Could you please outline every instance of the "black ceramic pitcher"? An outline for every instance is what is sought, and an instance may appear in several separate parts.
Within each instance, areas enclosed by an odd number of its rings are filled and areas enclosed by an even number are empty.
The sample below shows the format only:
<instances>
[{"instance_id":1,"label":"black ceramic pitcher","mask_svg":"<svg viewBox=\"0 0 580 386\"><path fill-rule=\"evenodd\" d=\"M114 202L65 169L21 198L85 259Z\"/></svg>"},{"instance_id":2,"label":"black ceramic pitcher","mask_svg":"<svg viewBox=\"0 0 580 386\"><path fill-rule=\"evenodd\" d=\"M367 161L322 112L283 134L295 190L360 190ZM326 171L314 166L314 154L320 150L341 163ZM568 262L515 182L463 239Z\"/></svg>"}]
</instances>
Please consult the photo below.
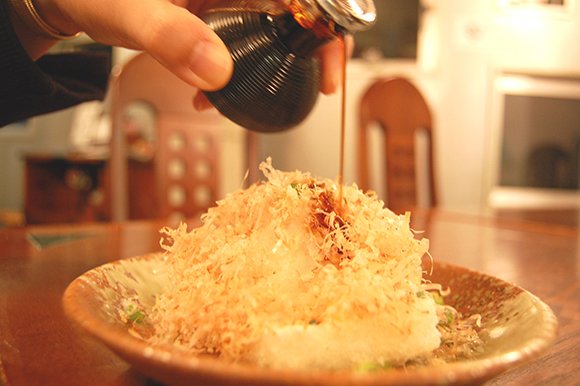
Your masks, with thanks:
<instances>
[{"instance_id":1,"label":"black ceramic pitcher","mask_svg":"<svg viewBox=\"0 0 580 386\"><path fill-rule=\"evenodd\" d=\"M313 108L318 96L321 78L319 62L314 55L315 50L327 41L347 33L370 28L376 17L374 0L233 0L219 3L203 14L202 18L222 39L231 53L234 63L233 75L229 83L221 90L204 93L210 102L224 115L234 122L248 129L261 132L276 132L290 129L303 121Z\"/></svg>"}]
</instances>

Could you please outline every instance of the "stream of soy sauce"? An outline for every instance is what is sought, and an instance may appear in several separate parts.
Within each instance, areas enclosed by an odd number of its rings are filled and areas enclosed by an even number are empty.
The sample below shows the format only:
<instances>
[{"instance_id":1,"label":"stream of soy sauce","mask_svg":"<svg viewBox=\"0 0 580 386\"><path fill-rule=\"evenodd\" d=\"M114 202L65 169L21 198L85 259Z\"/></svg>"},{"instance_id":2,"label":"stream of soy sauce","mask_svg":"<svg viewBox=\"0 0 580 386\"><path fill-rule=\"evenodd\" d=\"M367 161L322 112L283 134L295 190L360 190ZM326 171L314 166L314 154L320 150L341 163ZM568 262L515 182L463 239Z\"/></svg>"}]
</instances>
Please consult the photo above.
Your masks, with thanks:
<instances>
[{"instance_id":1,"label":"stream of soy sauce","mask_svg":"<svg viewBox=\"0 0 580 386\"><path fill-rule=\"evenodd\" d=\"M343 201L343 187L344 165L345 143L345 135L346 127L345 129L346 105L346 69L347 55L345 35L340 33L338 39L339 40L341 53L341 105L340 128L339 169L339 174L338 178L339 186L338 209L338 214L342 213Z\"/></svg>"}]
</instances>

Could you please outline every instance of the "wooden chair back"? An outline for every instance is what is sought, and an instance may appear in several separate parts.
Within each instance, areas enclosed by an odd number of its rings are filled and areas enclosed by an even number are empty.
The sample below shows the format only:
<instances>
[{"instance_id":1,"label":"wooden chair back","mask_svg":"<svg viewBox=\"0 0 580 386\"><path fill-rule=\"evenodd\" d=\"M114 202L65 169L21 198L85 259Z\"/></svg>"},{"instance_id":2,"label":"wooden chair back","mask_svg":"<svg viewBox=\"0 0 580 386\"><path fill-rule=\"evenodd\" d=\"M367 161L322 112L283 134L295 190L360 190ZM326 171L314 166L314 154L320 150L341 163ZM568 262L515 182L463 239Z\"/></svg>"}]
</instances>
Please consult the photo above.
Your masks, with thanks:
<instances>
[{"instance_id":1,"label":"wooden chair back","mask_svg":"<svg viewBox=\"0 0 580 386\"><path fill-rule=\"evenodd\" d=\"M162 218L189 218L198 216L214 204L219 195L220 167L220 128L226 119L215 110L197 111L193 108L193 98L198 89L185 83L146 53L140 53L124 65L113 77L111 84L111 105L113 125L113 137L111 142L112 210L114 220ZM155 135L140 139L139 129L132 126L147 125L147 118L141 119L127 116L129 107L139 105L151 106ZM247 139L248 149L248 158L253 164L247 167L257 169L257 148L255 136Z\"/></svg>"},{"instance_id":2,"label":"wooden chair back","mask_svg":"<svg viewBox=\"0 0 580 386\"><path fill-rule=\"evenodd\" d=\"M384 163L385 174L383 181L386 194L386 206L404 211L419 206L436 206L437 202L434 178L432 128L432 119L430 110L422 95L411 82L403 78L394 77L387 79L381 79L374 82L363 95L360 105L358 140L358 181L360 188L366 191L370 189L371 169L369 157L369 130L372 123L377 123L384 132ZM425 130L428 138L428 158L427 174L429 178L428 186L426 195L429 202L424 205L418 202L418 189L416 155L416 142L418 130Z\"/></svg>"}]
</instances>

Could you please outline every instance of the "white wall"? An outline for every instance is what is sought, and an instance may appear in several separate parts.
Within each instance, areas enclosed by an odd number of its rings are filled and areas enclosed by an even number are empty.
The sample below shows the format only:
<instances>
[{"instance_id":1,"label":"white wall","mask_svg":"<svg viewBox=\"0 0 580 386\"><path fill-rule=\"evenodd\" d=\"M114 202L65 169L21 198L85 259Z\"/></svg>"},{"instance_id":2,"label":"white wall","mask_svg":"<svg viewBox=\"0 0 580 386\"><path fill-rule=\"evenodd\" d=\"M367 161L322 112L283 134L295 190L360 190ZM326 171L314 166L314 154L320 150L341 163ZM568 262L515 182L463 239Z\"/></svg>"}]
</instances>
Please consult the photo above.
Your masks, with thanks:
<instances>
[{"instance_id":1,"label":"white wall","mask_svg":"<svg viewBox=\"0 0 580 386\"><path fill-rule=\"evenodd\" d=\"M493 85L495 75L502 71L539 73L547 75L580 77L580 5L577 0L566 0L565 8L517 9L501 8L499 4L508 2L497 0L423 0L426 10L421 25L418 63L388 62L371 64L352 61L348 68L347 97L347 140L344 178L347 183L355 182L355 136L357 103L365 87L377 76L402 75L410 77L423 92L433 111L436 134L435 141L436 162L440 201L443 207L476 209L486 202L487 189L484 181L489 170L490 138ZM311 172L318 177L335 178L339 172L340 98L336 95L331 97L321 96L313 113L300 127L285 133L261 136L261 159L272 155L275 167L285 170L298 169ZM21 190L5 189L6 185L22 184L21 155L24 150L47 146L58 151L67 149L64 140L69 134L58 122L48 120L49 128L38 128L33 139L28 137L16 139L0 133L0 207L20 207L22 201Z\"/></svg>"},{"instance_id":2,"label":"white wall","mask_svg":"<svg viewBox=\"0 0 580 386\"><path fill-rule=\"evenodd\" d=\"M483 43L478 40L473 43L454 35L460 27L455 21L461 15L475 15L478 23L481 19L480 10L470 2L453 1L439 1L432 5L424 20L418 62L397 62L389 61L371 64L354 60L349 63L347 85L347 142L345 160L345 183L356 182L355 165L356 122L358 110L358 102L365 89L374 78L395 75L405 76L411 79L423 93L432 110L435 130L435 151L440 200L443 206L455 206L478 205L481 200L481 187L485 122L486 89L489 70L486 55L481 53L479 47ZM263 156L272 155L276 167L287 170L299 169L311 171L317 176L334 178L338 173L340 96L322 97L314 112L303 125L289 132L272 136L262 136Z\"/></svg>"},{"instance_id":3,"label":"white wall","mask_svg":"<svg viewBox=\"0 0 580 386\"><path fill-rule=\"evenodd\" d=\"M391 75L401 75L410 77L424 94L433 111L435 131L435 159L441 206L457 210L480 210L486 205L487 197L486 175L489 171L489 137L494 76L499 71L523 71L557 75L578 76L580 72L580 5L566 0L567 8L556 8L559 12L531 9L507 9L499 7L500 1L476 0L422 0L427 10L423 16L417 64L386 62L375 64L353 61L349 64L347 86L347 134L345 182L356 182L354 160L357 105L363 90L374 78ZM338 173L340 99L338 95L320 99L312 115L299 127L286 133L262 136L262 157L272 156L276 167L285 170L301 169L322 177L334 178Z\"/></svg>"},{"instance_id":4,"label":"white wall","mask_svg":"<svg viewBox=\"0 0 580 386\"><path fill-rule=\"evenodd\" d=\"M576 77L580 74L580 3L576 0L564 0L565 6L539 7L527 7L502 9L497 7L492 9L494 16L494 26L493 35L494 43L493 57L496 65L502 69L521 70L527 72L534 72L552 75L564 75Z\"/></svg>"}]
</instances>

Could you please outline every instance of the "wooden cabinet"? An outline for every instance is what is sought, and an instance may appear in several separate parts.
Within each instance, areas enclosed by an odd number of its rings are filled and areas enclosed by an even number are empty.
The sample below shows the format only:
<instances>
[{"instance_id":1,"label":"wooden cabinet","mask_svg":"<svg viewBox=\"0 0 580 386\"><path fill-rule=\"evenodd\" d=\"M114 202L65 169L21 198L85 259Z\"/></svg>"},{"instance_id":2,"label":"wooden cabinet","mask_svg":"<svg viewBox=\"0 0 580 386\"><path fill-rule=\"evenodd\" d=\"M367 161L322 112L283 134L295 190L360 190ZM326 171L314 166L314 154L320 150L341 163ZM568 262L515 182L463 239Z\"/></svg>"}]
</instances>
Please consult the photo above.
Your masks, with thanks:
<instances>
[{"instance_id":1,"label":"wooden cabinet","mask_svg":"<svg viewBox=\"0 0 580 386\"><path fill-rule=\"evenodd\" d=\"M26 159L25 215L27 224L109 221L111 217L110 212L109 182L107 166L107 160L102 158L92 158L77 156L69 156L57 157L45 155L28 155Z\"/></svg>"}]
</instances>

